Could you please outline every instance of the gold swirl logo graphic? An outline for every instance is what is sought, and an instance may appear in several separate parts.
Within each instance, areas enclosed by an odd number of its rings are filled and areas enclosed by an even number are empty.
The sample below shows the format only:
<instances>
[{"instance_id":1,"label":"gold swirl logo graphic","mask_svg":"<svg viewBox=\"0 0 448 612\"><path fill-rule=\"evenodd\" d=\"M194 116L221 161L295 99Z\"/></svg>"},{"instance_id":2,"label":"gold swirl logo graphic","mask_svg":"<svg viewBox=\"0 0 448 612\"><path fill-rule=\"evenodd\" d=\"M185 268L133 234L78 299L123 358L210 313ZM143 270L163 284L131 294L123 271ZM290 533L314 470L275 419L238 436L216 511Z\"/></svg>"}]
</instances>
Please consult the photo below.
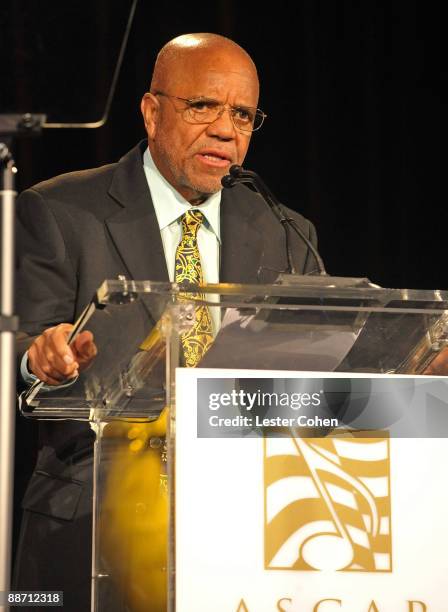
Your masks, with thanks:
<instances>
[{"instance_id":1,"label":"gold swirl logo graphic","mask_svg":"<svg viewBox=\"0 0 448 612\"><path fill-rule=\"evenodd\" d=\"M381 432L382 437L370 438L353 436L316 439L290 438L269 438L264 441L264 473L265 513L264 529L265 569L276 570L318 571L323 570L369 572L392 572L389 439Z\"/></svg>"}]
</instances>

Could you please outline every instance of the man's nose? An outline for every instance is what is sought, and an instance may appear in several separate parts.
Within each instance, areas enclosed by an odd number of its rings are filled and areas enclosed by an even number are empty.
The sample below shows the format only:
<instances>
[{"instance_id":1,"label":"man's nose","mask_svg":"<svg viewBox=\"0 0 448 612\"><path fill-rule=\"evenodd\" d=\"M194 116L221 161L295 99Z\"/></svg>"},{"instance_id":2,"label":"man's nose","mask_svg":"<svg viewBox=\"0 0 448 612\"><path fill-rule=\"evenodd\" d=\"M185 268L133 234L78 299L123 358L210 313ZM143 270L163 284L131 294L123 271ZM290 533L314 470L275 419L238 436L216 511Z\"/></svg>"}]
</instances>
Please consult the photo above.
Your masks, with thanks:
<instances>
[{"instance_id":1,"label":"man's nose","mask_svg":"<svg viewBox=\"0 0 448 612\"><path fill-rule=\"evenodd\" d=\"M231 115L231 109L227 107L223 106L220 111L218 115L214 121L208 125L207 133L211 136L227 140L233 139L235 137L236 131Z\"/></svg>"}]
</instances>

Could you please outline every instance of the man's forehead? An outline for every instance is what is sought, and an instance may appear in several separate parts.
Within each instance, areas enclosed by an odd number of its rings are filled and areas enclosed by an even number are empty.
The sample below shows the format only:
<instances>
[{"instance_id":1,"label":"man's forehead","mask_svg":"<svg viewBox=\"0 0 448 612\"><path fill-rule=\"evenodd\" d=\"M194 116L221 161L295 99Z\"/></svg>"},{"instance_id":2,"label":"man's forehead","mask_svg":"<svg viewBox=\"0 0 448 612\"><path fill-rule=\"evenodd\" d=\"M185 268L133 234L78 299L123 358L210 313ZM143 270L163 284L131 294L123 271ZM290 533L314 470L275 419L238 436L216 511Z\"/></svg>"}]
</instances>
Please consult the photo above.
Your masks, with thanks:
<instances>
[{"instance_id":1,"label":"man's forehead","mask_svg":"<svg viewBox=\"0 0 448 612\"><path fill-rule=\"evenodd\" d=\"M257 79L257 75L253 66L244 55L233 52L229 52L220 54L215 51L213 54L205 52L190 53L180 54L176 61L172 61L168 73L179 73L185 75L185 78L200 74L201 72L218 73L225 73L244 74L252 78Z\"/></svg>"},{"instance_id":2,"label":"man's forehead","mask_svg":"<svg viewBox=\"0 0 448 612\"><path fill-rule=\"evenodd\" d=\"M218 91L222 89L224 93L228 87L239 90L241 94L258 97L258 81L257 74L249 63L244 58L239 61L229 61L225 58L217 58L203 57L198 59L189 57L176 64L175 68L166 73L166 86L170 89L174 87L178 93L179 88L185 93L184 89L197 89L197 93L203 95L211 93L209 89Z\"/></svg>"}]
</instances>

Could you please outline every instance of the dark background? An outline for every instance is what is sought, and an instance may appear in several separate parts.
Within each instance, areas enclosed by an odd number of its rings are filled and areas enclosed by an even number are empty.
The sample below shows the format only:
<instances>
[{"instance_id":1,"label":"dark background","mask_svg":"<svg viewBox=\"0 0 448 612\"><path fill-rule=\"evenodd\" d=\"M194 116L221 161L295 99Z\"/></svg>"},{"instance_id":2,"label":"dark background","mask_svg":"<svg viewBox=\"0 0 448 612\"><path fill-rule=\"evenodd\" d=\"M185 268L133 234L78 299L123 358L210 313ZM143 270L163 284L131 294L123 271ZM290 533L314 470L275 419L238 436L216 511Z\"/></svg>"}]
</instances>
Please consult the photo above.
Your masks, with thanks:
<instances>
[{"instance_id":1,"label":"dark background","mask_svg":"<svg viewBox=\"0 0 448 612\"><path fill-rule=\"evenodd\" d=\"M150 81L152 66L158 49L171 38L182 33L208 31L229 36L248 50L258 66L261 82L260 106L269 116L261 131L255 134L245 166L258 172L282 201L311 219L317 227L321 251L330 274L367 277L385 287L448 288L445 260L447 227L445 168L446 162L448 81L446 19L438 3L425 1L313 0L267 3L232 0L203 3L139 1L108 124L99 130L46 130L38 137L15 142L14 152L19 170L18 190L56 174L115 161L145 135L137 106ZM130 7L130 0L2 0L0 4L0 112L46 112L50 121L96 121L102 114ZM21 469L15 494L20 497L34 449L34 426L22 421L19 430L19 462Z\"/></svg>"},{"instance_id":2,"label":"dark background","mask_svg":"<svg viewBox=\"0 0 448 612\"><path fill-rule=\"evenodd\" d=\"M261 131L254 135L246 166L258 171L282 201L311 219L317 227L321 251L331 274L368 277L382 286L417 288L448 288L445 269L446 203L446 112L448 71L445 14L435 1L305 0L269 3L231 0L205 3L139 1L108 125L96 131L47 130L37 139L19 142L14 150L19 168L19 190L59 173L115 161L145 135L138 107L143 92L147 89L156 52L170 38L189 31L213 31L233 38L251 53L259 69L261 84L260 106L269 116ZM2 0L0 8L0 47L1 57L0 112L19 111L47 112L50 120L97 120L102 113L131 2L100 0Z\"/></svg>"}]
</instances>

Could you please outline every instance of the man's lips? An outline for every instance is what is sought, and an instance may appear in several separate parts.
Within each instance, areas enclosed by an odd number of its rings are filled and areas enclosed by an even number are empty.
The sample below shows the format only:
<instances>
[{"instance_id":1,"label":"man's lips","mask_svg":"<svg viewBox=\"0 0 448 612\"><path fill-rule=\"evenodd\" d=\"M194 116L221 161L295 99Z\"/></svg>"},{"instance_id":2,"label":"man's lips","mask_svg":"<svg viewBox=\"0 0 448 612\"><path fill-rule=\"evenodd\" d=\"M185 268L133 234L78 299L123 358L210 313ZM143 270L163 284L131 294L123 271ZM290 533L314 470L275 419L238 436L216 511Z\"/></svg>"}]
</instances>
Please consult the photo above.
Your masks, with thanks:
<instances>
[{"instance_id":1,"label":"man's lips","mask_svg":"<svg viewBox=\"0 0 448 612\"><path fill-rule=\"evenodd\" d=\"M197 153L196 153L195 157L199 159L205 166L219 168L227 168L232 162L231 156L226 152L214 149L204 149Z\"/></svg>"}]
</instances>

